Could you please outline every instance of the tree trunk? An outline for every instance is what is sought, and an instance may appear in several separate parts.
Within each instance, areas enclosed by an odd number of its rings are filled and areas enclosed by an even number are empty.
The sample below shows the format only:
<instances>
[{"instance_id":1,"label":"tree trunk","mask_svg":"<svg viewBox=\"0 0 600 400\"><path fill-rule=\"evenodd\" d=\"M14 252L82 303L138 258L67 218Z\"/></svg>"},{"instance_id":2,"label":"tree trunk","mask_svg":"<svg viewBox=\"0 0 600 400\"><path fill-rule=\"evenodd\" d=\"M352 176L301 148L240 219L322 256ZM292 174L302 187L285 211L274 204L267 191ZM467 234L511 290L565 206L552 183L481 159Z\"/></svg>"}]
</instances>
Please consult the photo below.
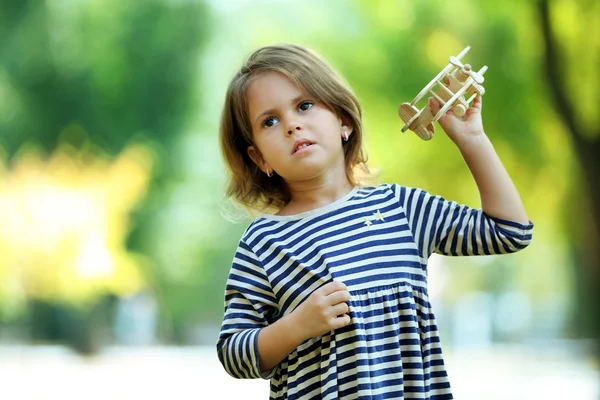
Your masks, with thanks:
<instances>
[{"instance_id":1,"label":"tree trunk","mask_svg":"<svg viewBox=\"0 0 600 400\"><path fill-rule=\"evenodd\" d=\"M563 70L566 58L560 56L558 42L551 24L549 0L539 0L538 9L545 48L545 73L556 112L564 123L570 136L574 152L579 162L582 187L581 196L573 196L580 204L573 203L573 207L584 206L584 211L580 215L590 217L572 223L572 245L575 252L575 283L576 309L573 316L575 331L578 337L592 339L596 342L596 355L600 359L600 312L598 308L600 302L600 131L585 132L579 123L575 111L576 104L569 99L565 82L563 77L568 75ZM595 93L600 93L600 88Z\"/></svg>"}]
</instances>

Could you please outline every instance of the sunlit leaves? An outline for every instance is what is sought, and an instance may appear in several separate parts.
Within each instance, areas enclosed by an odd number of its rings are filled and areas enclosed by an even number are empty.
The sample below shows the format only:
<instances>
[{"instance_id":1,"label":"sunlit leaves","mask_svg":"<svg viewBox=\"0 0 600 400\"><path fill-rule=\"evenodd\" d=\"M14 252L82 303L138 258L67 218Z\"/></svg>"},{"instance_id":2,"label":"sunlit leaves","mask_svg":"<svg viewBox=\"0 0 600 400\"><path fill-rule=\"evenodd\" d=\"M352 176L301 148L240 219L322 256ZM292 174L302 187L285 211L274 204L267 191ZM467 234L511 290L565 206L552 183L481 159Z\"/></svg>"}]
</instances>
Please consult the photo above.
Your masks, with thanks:
<instances>
[{"instance_id":1,"label":"sunlit leaves","mask_svg":"<svg viewBox=\"0 0 600 400\"><path fill-rule=\"evenodd\" d=\"M5 312L28 299L40 299L58 302L67 302L82 306L90 304L100 295L111 293L122 295L134 293L146 284L141 264L143 258L128 251L124 243L130 227L129 214L146 193L153 161L144 147L129 147L113 160L100 154L80 152L66 144L59 148L49 157L31 145L23 149L8 168L3 160L0 181L0 219L4 221L0 228L0 247L2 254L0 261L0 308Z\"/></svg>"}]
</instances>

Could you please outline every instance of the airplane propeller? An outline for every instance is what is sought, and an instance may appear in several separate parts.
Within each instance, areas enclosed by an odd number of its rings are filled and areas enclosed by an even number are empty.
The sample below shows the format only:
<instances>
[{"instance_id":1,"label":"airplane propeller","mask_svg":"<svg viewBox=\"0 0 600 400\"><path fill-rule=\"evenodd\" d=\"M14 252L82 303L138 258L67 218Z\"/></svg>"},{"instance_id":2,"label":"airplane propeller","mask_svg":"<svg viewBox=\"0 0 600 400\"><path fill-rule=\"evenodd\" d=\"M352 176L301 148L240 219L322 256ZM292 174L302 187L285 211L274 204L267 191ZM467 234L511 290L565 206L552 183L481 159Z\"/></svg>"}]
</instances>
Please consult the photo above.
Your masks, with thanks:
<instances>
[{"instance_id":1,"label":"airplane propeller","mask_svg":"<svg viewBox=\"0 0 600 400\"><path fill-rule=\"evenodd\" d=\"M471 68L467 68L464 64L462 64L458 58L452 55L449 59L450 64L454 65L455 67L460 68L463 73L467 74L478 84L483 84L484 80L483 76L477 72L473 71Z\"/></svg>"}]
</instances>

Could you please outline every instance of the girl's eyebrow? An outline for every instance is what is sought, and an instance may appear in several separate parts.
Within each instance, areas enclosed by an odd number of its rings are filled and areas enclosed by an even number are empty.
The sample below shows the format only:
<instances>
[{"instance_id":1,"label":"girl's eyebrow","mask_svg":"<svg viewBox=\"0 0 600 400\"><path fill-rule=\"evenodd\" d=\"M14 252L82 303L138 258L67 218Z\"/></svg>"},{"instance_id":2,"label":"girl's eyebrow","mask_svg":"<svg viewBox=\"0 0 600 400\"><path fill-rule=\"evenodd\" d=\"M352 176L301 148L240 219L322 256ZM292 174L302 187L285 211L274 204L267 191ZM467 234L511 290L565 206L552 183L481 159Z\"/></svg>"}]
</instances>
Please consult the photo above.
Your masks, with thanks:
<instances>
[{"instance_id":1,"label":"girl's eyebrow","mask_svg":"<svg viewBox=\"0 0 600 400\"><path fill-rule=\"evenodd\" d=\"M261 118L268 115L276 113L276 109L270 109L263 112L259 115L257 117L254 124L258 123ZM298 96L297 96L289 102L293 105L298 102L303 98L307 97L306 95L302 94Z\"/></svg>"}]
</instances>

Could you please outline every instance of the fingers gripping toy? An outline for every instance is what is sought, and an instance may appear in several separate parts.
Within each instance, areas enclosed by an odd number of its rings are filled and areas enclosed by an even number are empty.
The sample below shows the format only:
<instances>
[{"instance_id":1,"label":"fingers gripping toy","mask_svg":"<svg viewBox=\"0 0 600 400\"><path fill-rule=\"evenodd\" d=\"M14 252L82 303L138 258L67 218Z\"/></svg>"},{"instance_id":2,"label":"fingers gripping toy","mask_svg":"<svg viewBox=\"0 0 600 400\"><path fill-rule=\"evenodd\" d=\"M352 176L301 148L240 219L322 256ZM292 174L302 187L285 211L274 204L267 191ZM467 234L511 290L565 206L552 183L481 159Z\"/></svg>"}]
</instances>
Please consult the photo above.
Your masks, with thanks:
<instances>
[{"instance_id":1,"label":"fingers gripping toy","mask_svg":"<svg viewBox=\"0 0 600 400\"><path fill-rule=\"evenodd\" d=\"M463 116L476 95L483 95L485 91L482 85L484 81L483 75L487 70L487 66L483 66L478 72L473 71L469 65L462 64L461 60L470 49L468 45L458 56L449 58L449 64L409 103L400 104L398 114L405 123L402 133L409 129L414 132L423 140L430 140L434 133L434 123L452 108L455 115L459 117ZM414 105L428 93L438 100L442 107L434 116L428 104L420 109Z\"/></svg>"}]
</instances>

